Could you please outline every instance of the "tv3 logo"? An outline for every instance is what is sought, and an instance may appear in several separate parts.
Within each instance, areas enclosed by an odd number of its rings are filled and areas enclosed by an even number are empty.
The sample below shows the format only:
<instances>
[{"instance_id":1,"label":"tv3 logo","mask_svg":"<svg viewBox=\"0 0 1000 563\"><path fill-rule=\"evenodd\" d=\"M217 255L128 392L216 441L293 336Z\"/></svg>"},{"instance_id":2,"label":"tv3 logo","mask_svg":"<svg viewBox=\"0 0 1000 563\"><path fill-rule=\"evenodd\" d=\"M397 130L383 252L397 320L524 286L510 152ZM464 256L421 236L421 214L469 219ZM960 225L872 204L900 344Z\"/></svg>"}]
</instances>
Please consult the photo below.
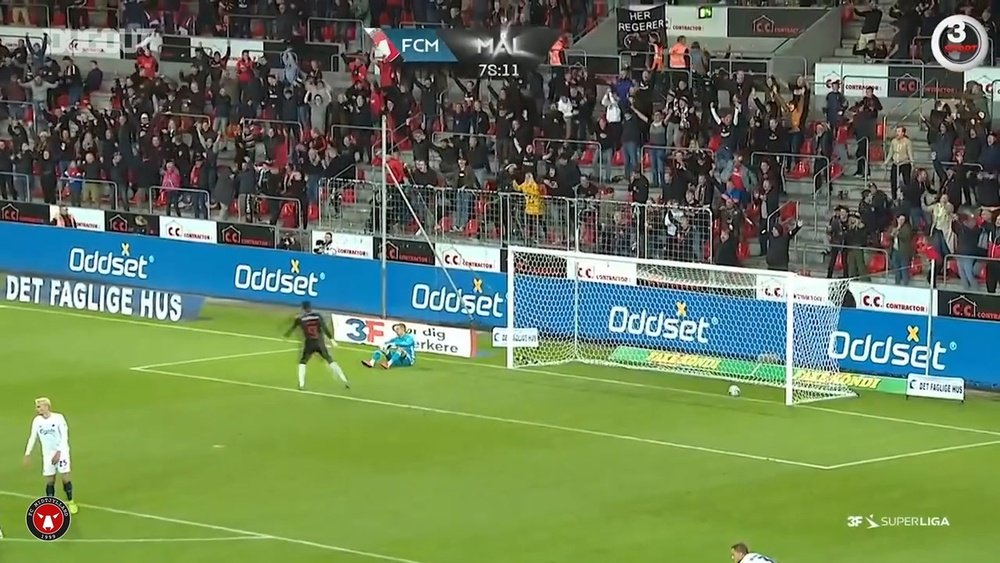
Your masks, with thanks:
<instances>
[{"instance_id":1,"label":"tv3 logo","mask_svg":"<svg viewBox=\"0 0 1000 563\"><path fill-rule=\"evenodd\" d=\"M879 528L880 526L874 519L874 515L865 516L853 515L847 517L847 526L853 528L858 528L867 523L867 529Z\"/></svg>"}]
</instances>

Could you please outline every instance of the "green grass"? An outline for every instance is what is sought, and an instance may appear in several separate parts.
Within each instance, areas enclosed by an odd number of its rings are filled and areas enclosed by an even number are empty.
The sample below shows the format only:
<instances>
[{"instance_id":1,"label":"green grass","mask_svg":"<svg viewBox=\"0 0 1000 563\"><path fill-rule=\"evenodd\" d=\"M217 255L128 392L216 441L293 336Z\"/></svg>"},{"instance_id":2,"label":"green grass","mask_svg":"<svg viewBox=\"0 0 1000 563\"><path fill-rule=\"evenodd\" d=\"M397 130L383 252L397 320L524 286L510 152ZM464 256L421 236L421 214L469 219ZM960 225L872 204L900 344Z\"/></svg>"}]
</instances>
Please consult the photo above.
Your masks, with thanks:
<instances>
[{"instance_id":1,"label":"green grass","mask_svg":"<svg viewBox=\"0 0 1000 563\"><path fill-rule=\"evenodd\" d=\"M946 450L1000 439L998 407L992 398L972 398L965 405L874 394L791 409L780 404L779 390L744 386L744 397L732 400L724 392L729 383L648 372L575 365L524 371L501 370L502 353L472 362L423 355L414 369L387 371L361 369L362 349L342 346L334 351L353 379L354 389L345 393L318 362L309 366L309 393L294 392L296 352L278 338L291 312L214 305L205 310L209 319L180 327L46 309L0 308L0 426L0 449L9 461L0 465L0 524L9 538L27 539L23 516L29 501L43 491L37 459L27 471L18 467L36 396L47 395L70 422L75 489L82 506L66 538L85 542L0 541L0 561L18 563L56 555L74 562L376 562L378 555L423 563L642 563L727 561L729 544L740 540L784 563L886 563L942 560L967 561L992 555L997 516L989 499L1000 460L1000 445ZM845 518L854 514L884 516L947 516L950 528L850 529ZM258 353L248 356L151 368L169 373L134 372L136 366ZM225 540L112 543L103 540L194 540L212 538Z\"/></svg>"}]
</instances>

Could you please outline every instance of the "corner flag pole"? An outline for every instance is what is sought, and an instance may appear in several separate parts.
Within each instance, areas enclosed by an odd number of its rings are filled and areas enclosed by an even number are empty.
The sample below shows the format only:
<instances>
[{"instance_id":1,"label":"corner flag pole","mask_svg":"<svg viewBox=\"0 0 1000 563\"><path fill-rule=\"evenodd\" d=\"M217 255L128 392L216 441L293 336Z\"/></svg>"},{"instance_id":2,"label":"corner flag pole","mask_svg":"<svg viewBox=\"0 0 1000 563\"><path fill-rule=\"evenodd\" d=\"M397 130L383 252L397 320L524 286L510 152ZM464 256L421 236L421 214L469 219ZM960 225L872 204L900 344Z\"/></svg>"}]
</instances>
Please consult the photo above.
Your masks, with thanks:
<instances>
[{"instance_id":1,"label":"corner flag pole","mask_svg":"<svg viewBox=\"0 0 1000 563\"><path fill-rule=\"evenodd\" d=\"M387 211L388 199L387 176L387 119L384 111L381 117L381 127L380 202L381 246L380 250L381 260L382 295L381 294L382 317L387 318L387 287L388 283L387 276Z\"/></svg>"}]
</instances>

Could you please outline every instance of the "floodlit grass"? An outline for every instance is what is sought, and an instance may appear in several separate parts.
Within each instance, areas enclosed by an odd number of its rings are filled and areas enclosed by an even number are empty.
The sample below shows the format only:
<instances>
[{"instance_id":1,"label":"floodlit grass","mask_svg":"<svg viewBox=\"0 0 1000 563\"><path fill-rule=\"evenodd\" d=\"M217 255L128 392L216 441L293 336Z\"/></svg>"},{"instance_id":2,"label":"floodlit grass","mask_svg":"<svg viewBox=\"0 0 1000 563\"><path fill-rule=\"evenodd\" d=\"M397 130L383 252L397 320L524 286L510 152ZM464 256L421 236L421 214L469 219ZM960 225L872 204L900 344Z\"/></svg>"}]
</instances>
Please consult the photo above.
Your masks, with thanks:
<instances>
[{"instance_id":1,"label":"floodlit grass","mask_svg":"<svg viewBox=\"0 0 1000 563\"><path fill-rule=\"evenodd\" d=\"M291 312L216 305L205 310L207 319L178 327L104 316L31 308L0 308L1 448L9 462L0 466L0 524L8 538L25 541L24 513L31 499L43 492L37 459L28 471L18 468L36 396L47 395L70 422L75 489L82 507L63 543L0 540L0 560L18 563L59 556L75 563L116 561L173 562L372 562L380 560L426 563L642 563L727 561L729 544L739 540L783 563L963 561L990 555L996 524L994 504L987 501L1000 459L1000 419L992 399L974 397L964 405L875 394L795 408L780 405L780 390L746 387L740 400L726 396L727 382L575 364L533 371L504 371L500 352L470 362L423 355L415 368L387 371L362 369L365 349L341 346L333 352L352 378L354 389L345 392L318 361L310 366L308 393L295 391L296 343L280 339ZM950 528L847 528L848 515L947 516Z\"/></svg>"}]
</instances>

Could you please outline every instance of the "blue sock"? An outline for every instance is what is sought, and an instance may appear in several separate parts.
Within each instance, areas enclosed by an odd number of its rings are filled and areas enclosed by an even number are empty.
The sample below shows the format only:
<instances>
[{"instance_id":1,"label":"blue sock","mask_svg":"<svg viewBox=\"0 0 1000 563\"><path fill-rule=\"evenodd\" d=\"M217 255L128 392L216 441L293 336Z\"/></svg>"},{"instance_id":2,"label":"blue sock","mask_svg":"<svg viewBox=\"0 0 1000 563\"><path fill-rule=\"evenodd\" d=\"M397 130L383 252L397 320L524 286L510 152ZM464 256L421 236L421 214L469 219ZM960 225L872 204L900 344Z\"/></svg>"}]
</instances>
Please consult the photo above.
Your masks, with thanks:
<instances>
[{"instance_id":1,"label":"blue sock","mask_svg":"<svg viewBox=\"0 0 1000 563\"><path fill-rule=\"evenodd\" d=\"M383 355L381 351L380 350L376 350L373 354L372 357L372 361L374 362L379 362Z\"/></svg>"},{"instance_id":2,"label":"blue sock","mask_svg":"<svg viewBox=\"0 0 1000 563\"><path fill-rule=\"evenodd\" d=\"M45 492L45 496L48 497L54 497L55 495L56 488L54 483L50 483L52 484L46 484Z\"/></svg>"},{"instance_id":3,"label":"blue sock","mask_svg":"<svg viewBox=\"0 0 1000 563\"><path fill-rule=\"evenodd\" d=\"M71 481L63 482L63 487L67 500L72 501L73 499L73 486Z\"/></svg>"}]
</instances>

